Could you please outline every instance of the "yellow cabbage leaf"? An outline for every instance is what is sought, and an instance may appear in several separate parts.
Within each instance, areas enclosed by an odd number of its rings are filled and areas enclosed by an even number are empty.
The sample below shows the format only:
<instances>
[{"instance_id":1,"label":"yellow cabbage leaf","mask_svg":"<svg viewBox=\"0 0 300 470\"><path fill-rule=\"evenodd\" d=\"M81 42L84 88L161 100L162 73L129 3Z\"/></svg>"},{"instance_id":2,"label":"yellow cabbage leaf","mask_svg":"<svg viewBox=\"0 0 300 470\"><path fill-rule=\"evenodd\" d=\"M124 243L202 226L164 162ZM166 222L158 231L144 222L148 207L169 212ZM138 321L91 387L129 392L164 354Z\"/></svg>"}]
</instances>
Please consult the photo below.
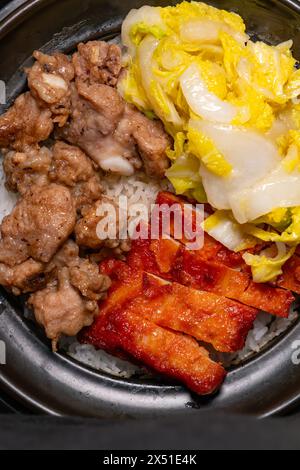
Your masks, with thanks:
<instances>
[{"instance_id":1,"label":"yellow cabbage leaf","mask_svg":"<svg viewBox=\"0 0 300 470\"><path fill-rule=\"evenodd\" d=\"M277 243L277 248L278 252L276 256L270 256L268 249L263 251L259 255L255 255L248 253L243 254L243 258L247 265L251 266L252 275L254 282L261 283L275 281L278 276L282 273L282 267L293 255L295 251L295 247L291 247L288 251L285 245L281 243Z\"/></svg>"},{"instance_id":2,"label":"yellow cabbage leaf","mask_svg":"<svg viewBox=\"0 0 300 470\"><path fill-rule=\"evenodd\" d=\"M290 208L290 213L291 221L287 228L282 232L276 232L272 230L266 230L262 228L256 226L252 224L244 224L245 231L255 237L263 241L268 242L281 242L292 245L300 243L300 207Z\"/></svg>"},{"instance_id":3,"label":"yellow cabbage leaf","mask_svg":"<svg viewBox=\"0 0 300 470\"><path fill-rule=\"evenodd\" d=\"M214 143L213 140L198 130L190 126L189 127L187 136L188 138L188 146L189 152L199 158L207 168L213 173L219 176L225 176L229 175L232 169L231 165L227 162L223 155L219 152Z\"/></svg>"}]
</instances>

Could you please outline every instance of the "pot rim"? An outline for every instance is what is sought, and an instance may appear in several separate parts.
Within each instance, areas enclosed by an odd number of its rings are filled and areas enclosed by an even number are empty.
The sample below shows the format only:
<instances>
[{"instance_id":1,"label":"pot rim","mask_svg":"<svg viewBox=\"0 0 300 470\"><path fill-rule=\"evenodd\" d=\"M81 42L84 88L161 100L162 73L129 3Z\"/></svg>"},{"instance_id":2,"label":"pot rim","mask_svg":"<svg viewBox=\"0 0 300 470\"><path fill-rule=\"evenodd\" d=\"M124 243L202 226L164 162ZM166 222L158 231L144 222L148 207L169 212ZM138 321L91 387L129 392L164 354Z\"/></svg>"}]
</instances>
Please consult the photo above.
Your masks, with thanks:
<instances>
[{"instance_id":1,"label":"pot rim","mask_svg":"<svg viewBox=\"0 0 300 470\"><path fill-rule=\"evenodd\" d=\"M197 409L207 408L214 410L244 412L261 417L287 412L300 402L300 375L290 360L290 345L300 337L300 323L296 324L277 341L255 357L229 372L226 382L219 393L215 397L200 398L193 395L180 385L161 385L117 378L90 369L62 354L52 354L48 346L11 305L7 297L0 294L0 325L1 337L7 342L10 367L0 365L0 383L3 388L33 410L54 415L77 414L88 416L117 417L129 416L140 417L176 413L190 413ZM0 39L16 27L34 11L55 2L55 0L14 0L0 11ZM292 0L284 0L280 2L300 14L300 3ZM285 386L288 381L292 391L286 396ZM271 390L271 383L276 385L277 390ZM15 334L12 342L12 330ZM266 395L269 399L264 402Z\"/></svg>"}]
</instances>

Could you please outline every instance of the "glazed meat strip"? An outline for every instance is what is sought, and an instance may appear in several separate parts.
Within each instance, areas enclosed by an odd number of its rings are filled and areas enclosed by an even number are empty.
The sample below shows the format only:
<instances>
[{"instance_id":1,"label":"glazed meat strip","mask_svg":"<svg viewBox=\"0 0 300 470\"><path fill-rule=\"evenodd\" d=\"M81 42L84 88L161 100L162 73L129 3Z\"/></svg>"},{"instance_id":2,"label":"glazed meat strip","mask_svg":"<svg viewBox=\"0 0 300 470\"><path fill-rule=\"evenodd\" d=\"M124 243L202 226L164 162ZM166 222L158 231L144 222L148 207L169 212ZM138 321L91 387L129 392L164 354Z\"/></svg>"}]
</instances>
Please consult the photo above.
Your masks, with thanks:
<instances>
[{"instance_id":1,"label":"glazed meat strip","mask_svg":"<svg viewBox=\"0 0 300 470\"><path fill-rule=\"evenodd\" d=\"M210 262L194 256L192 252L184 251L182 255L178 260L174 269L174 275L178 280L186 285L216 293L239 301L245 304L259 309L277 316L287 318L294 298L292 294L288 291L265 284L254 283L250 274L236 271L218 263Z\"/></svg>"},{"instance_id":2,"label":"glazed meat strip","mask_svg":"<svg viewBox=\"0 0 300 470\"><path fill-rule=\"evenodd\" d=\"M282 269L282 275L279 276L276 282L277 286L290 290L300 295L300 259L299 255L296 250L295 255L290 258L284 265Z\"/></svg>"},{"instance_id":3,"label":"glazed meat strip","mask_svg":"<svg viewBox=\"0 0 300 470\"><path fill-rule=\"evenodd\" d=\"M162 281L149 275L144 274L144 292L132 302L131 306L148 319L161 326L190 335L198 340L211 344L218 351L230 353L238 351L244 347L247 335L252 328L258 312L257 310L213 293L197 290L175 283L162 285Z\"/></svg>"},{"instance_id":4,"label":"glazed meat strip","mask_svg":"<svg viewBox=\"0 0 300 470\"><path fill-rule=\"evenodd\" d=\"M90 84L99 83L112 86L116 86L122 68L121 59L121 49L116 45L101 41L90 41L85 44L81 42L78 46L78 51L73 55L72 60L75 71L76 77L81 80Z\"/></svg>"},{"instance_id":5,"label":"glazed meat strip","mask_svg":"<svg viewBox=\"0 0 300 470\"><path fill-rule=\"evenodd\" d=\"M224 368L219 364L211 360L207 351L202 347L191 337L165 329L153 323L142 316L129 305L124 309L117 309L106 316L99 315L93 325L81 334L81 341L86 342L109 352L114 352L121 349L136 360L141 362L155 371L182 382L193 391L200 395L211 394L219 388L226 375Z\"/></svg>"},{"instance_id":6,"label":"glazed meat strip","mask_svg":"<svg viewBox=\"0 0 300 470\"><path fill-rule=\"evenodd\" d=\"M143 279L140 272L133 271L124 263L113 259L104 261L100 268L101 272L112 276L113 282L107 299L100 304L100 312L92 326L83 330L79 336L80 341L88 343L112 353L118 354L122 351L156 371L183 382L192 390L201 395L211 393L219 387L226 374L222 367L210 359L207 351L203 348L191 337L161 327L148 319L143 311L136 310L136 306L132 302L143 290Z\"/></svg>"},{"instance_id":7,"label":"glazed meat strip","mask_svg":"<svg viewBox=\"0 0 300 470\"><path fill-rule=\"evenodd\" d=\"M114 260L108 260L101 263L101 272L109 275L113 281L108 297L101 306L101 314L106 314L122 306L125 308L129 303L142 316L162 327L185 333L190 335L201 341L212 344L215 349L222 352L235 352L244 347L246 336L252 327L257 315L257 310L221 296L208 292L201 291L186 287L175 282L167 282L161 278L136 269L132 269L124 263Z\"/></svg>"},{"instance_id":8,"label":"glazed meat strip","mask_svg":"<svg viewBox=\"0 0 300 470\"><path fill-rule=\"evenodd\" d=\"M246 264L242 256L244 252L243 251L236 253L228 249L216 240L211 237L206 233L204 233L204 243L203 247L195 252L195 256L219 263L231 268L237 268L242 271L251 275L251 269ZM272 285L300 294L300 262L299 253L296 251L295 255L284 264L282 273ZM175 205L179 205L183 211L183 209L185 202L183 199L168 192L160 192L157 197L156 203L161 207L171 207ZM260 251L265 246L260 244L248 251L255 253ZM171 222L171 235L174 235L174 226ZM179 241L185 244L188 242L183 238Z\"/></svg>"},{"instance_id":9,"label":"glazed meat strip","mask_svg":"<svg viewBox=\"0 0 300 470\"><path fill-rule=\"evenodd\" d=\"M216 262L206 260L195 251L187 250L179 243L174 240L160 238L160 240L134 240L128 258L129 265L136 269L144 270L148 272L193 288L202 290L232 299L247 305L281 317L287 317L294 298L290 292L267 284L258 284L253 282L249 273L238 271Z\"/></svg>"},{"instance_id":10,"label":"glazed meat strip","mask_svg":"<svg viewBox=\"0 0 300 470\"><path fill-rule=\"evenodd\" d=\"M46 186L33 186L18 202L11 214L4 218L1 227L0 256L0 262L6 264L11 267L18 265L30 258L40 262L49 262L53 256L74 230L76 219L76 214L74 204L69 189L63 186L55 184L51 184Z\"/></svg>"},{"instance_id":11,"label":"glazed meat strip","mask_svg":"<svg viewBox=\"0 0 300 470\"><path fill-rule=\"evenodd\" d=\"M31 93L28 92L21 95L16 99L14 104L7 112L0 116L0 148L11 148L19 151L23 151L24 147L28 145L34 145L47 139L50 135L53 129L53 122L50 110L40 106L36 99L33 97Z\"/></svg>"},{"instance_id":12,"label":"glazed meat strip","mask_svg":"<svg viewBox=\"0 0 300 470\"><path fill-rule=\"evenodd\" d=\"M71 94L70 83L74 78L74 69L72 63L68 57L61 53L55 53L51 55L46 55L39 51L34 51L33 56L36 60L35 64L30 68L26 69L28 80L28 85L33 96L42 103L43 106L48 107L52 114L53 121L61 127L65 124L70 114L71 100L70 101Z\"/></svg>"}]
</instances>

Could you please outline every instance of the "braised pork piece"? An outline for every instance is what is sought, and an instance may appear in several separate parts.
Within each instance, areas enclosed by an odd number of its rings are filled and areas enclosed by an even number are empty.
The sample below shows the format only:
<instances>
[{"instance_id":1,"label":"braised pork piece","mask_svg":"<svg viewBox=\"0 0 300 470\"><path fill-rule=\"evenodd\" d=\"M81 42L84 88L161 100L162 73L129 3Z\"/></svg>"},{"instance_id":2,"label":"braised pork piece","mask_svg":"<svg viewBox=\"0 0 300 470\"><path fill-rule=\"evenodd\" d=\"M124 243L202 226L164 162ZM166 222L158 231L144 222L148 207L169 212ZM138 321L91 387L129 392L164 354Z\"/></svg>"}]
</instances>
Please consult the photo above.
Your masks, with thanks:
<instances>
[{"instance_id":1,"label":"braised pork piece","mask_svg":"<svg viewBox=\"0 0 300 470\"><path fill-rule=\"evenodd\" d=\"M4 114L0 118L0 148L5 149L14 149L22 151L27 146L34 145L47 139L50 135L54 127L51 111L47 108L40 105L30 92L27 92L19 96L12 107Z\"/></svg>"},{"instance_id":2,"label":"braised pork piece","mask_svg":"<svg viewBox=\"0 0 300 470\"><path fill-rule=\"evenodd\" d=\"M43 270L48 280L46 287L33 293L29 299L29 306L33 307L37 322L45 328L47 336L52 340L52 344L53 350L56 350L58 341L61 334L72 336L76 335L83 327L91 324L95 316L98 312L98 306L97 301L102 298L110 285L110 280L108 276L100 274L98 266L87 259L80 258L78 247L75 242L68 240Z\"/></svg>"},{"instance_id":3,"label":"braised pork piece","mask_svg":"<svg viewBox=\"0 0 300 470\"><path fill-rule=\"evenodd\" d=\"M104 171L112 171L126 176L143 166L149 174L162 176L164 168L168 167L165 151L169 144L169 138L160 123L151 121L138 111L127 105L117 91L116 87L122 68L120 47L100 41L92 41L85 44L79 44L78 49L71 58L59 52L49 55L36 50L33 54L36 63L30 68L26 69L29 91L19 96L9 110L0 117L0 144L7 189L19 194L18 202L11 214L4 219L1 225L0 256L0 284L17 295L31 293L29 304L34 310L37 321L43 326L55 349L61 334L74 335L84 327L91 324L98 310L97 303L105 294L110 284L109 277L99 273L98 265L92 259L100 256L99 249L115 248L122 245L115 241L97 239L96 224L86 223L86 216L105 201L101 181ZM72 239L75 235L81 247L80 254L78 246Z\"/></svg>"}]
</instances>

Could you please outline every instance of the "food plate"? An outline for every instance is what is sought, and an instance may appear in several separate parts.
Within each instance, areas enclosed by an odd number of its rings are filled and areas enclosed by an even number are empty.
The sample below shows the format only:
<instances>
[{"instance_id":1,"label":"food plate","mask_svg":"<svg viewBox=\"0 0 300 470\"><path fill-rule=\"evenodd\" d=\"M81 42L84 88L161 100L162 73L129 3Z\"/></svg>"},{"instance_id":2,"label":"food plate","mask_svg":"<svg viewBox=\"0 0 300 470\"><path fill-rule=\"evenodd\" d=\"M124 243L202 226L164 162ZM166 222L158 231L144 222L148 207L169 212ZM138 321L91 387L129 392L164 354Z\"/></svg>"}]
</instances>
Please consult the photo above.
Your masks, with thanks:
<instances>
[{"instance_id":1,"label":"food plate","mask_svg":"<svg viewBox=\"0 0 300 470\"><path fill-rule=\"evenodd\" d=\"M300 399L300 380L299 367L295 363L295 348L300 337L300 324L295 325L254 358L231 370L221 391L211 398L200 398L191 394L182 387L164 379L118 379L110 375L93 371L60 353L53 355L41 331L23 316L23 305L2 291L0 322L0 340L6 344L6 365L0 365L0 381L5 389L33 409L53 414L75 414L85 416L103 416L107 417L169 415L175 413L193 413L199 409L218 409L263 416L290 411ZM141 6L143 2L109 2L91 1L83 5L80 1L33 1L24 2L16 1L6 9L1 20L0 31L1 77L7 83L7 104L9 105L25 86L25 78L21 69L32 62L30 57L33 50L42 48L45 53L58 49L69 53L78 42L98 38L110 39L119 33L122 18L132 7ZM243 16L250 29L250 33L269 42L278 42L291 38L295 40L294 54L300 56L297 46L299 37L300 8L297 3L289 1L276 2L234 1L210 2L216 6L235 11ZM173 2L149 2L154 5L166 5Z\"/></svg>"}]
</instances>

